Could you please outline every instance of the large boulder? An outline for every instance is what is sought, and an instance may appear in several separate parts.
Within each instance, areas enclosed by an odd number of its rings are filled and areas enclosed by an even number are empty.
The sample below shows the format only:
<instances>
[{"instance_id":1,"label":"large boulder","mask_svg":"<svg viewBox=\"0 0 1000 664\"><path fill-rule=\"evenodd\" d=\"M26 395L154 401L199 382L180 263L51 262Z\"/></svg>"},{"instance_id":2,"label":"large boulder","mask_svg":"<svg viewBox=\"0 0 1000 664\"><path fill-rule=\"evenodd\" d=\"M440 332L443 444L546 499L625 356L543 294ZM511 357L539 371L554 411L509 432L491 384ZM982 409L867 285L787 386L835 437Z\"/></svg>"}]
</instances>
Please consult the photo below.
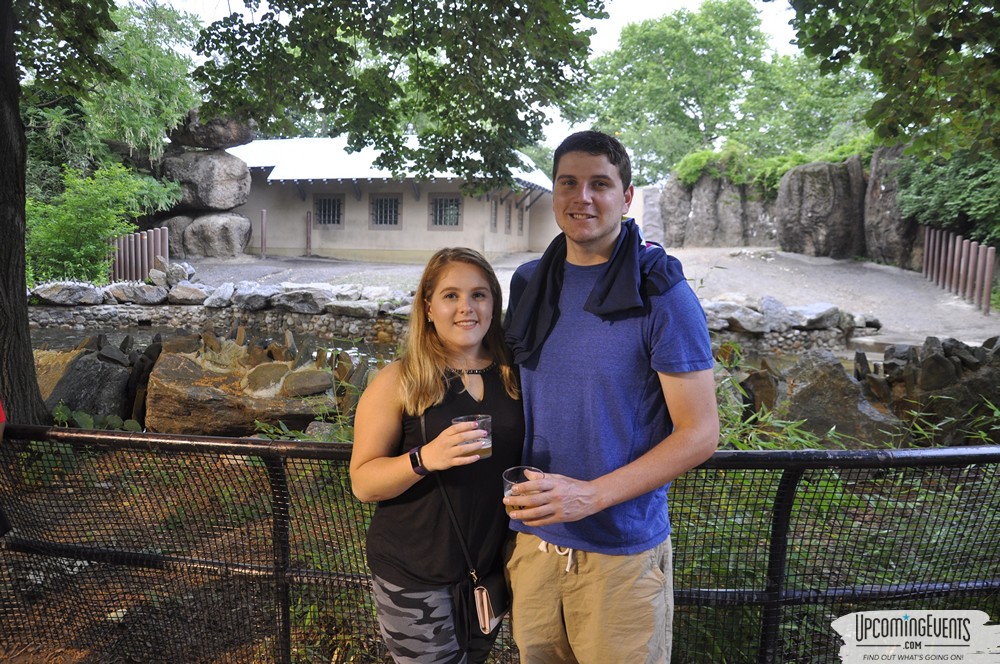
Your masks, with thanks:
<instances>
[{"instance_id":1,"label":"large boulder","mask_svg":"<svg viewBox=\"0 0 1000 664\"><path fill-rule=\"evenodd\" d=\"M149 430L164 433L180 433L231 436L251 435L255 430L255 420L284 421L290 428L301 428L314 418L310 406L301 401L279 404L288 400L261 399L245 395L238 388L242 375L232 373L216 373L204 370L197 361L184 355L164 354L159 359L150 375L147 393L146 425Z\"/></svg>"},{"instance_id":2,"label":"large boulder","mask_svg":"<svg viewBox=\"0 0 1000 664\"><path fill-rule=\"evenodd\" d=\"M664 187L659 205L663 231L662 241L653 236L648 238L670 247L712 246L717 247L763 245L773 243L775 236L772 215L768 204L759 188L748 185L736 185L726 179L703 175L690 191L681 184L675 174L671 174Z\"/></svg>"},{"instance_id":3,"label":"large boulder","mask_svg":"<svg viewBox=\"0 0 1000 664\"><path fill-rule=\"evenodd\" d=\"M134 282L115 282L106 287L106 291L111 294L117 303L131 303L149 306L163 304L168 300L168 289L164 286Z\"/></svg>"},{"instance_id":4,"label":"large boulder","mask_svg":"<svg viewBox=\"0 0 1000 664\"><path fill-rule=\"evenodd\" d=\"M848 374L841 361L828 351L809 351L785 375L787 390L781 407L783 415L791 420L802 420L802 428L821 437L833 428L837 433L850 437L846 442L851 446L878 445L890 442L896 437L901 436L905 428L902 422L886 406L868 398L861 383Z\"/></svg>"},{"instance_id":5,"label":"large boulder","mask_svg":"<svg viewBox=\"0 0 1000 664\"><path fill-rule=\"evenodd\" d=\"M31 294L33 300L43 304L61 306L98 305L105 302L105 290L88 283L69 281L58 281L41 284L32 289Z\"/></svg>"},{"instance_id":6,"label":"large boulder","mask_svg":"<svg viewBox=\"0 0 1000 664\"><path fill-rule=\"evenodd\" d=\"M853 258L866 255L865 244L864 211L866 186L866 177L859 157L855 156L842 163L815 162L791 169L781 179L775 210L779 244L782 250L806 255L831 257L836 259Z\"/></svg>"},{"instance_id":7,"label":"large boulder","mask_svg":"<svg viewBox=\"0 0 1000 664\"><path fill-rule=\"evenodd\" d=\"M191 110L183 122L170 132L169 137L171 142L177 145L206 149L222 149L250 143L254 138L256 128L254 123L246 123L224 118L215 118L201 123L196 110Z\"/></svg>"},{"instance_id":8,"label":"large boulder","mask_svg":"<svg viewBox=\"0 0 1000 664\"><path fill-rule=\"evenodd\" d=\"M256 420L276 424L281 421L291 429L302 429L316 417L317 404L314 400L282 396L277 384L270 390L247 392L247 370L234 364L229 370L221 370L217 367L207 368L197 359L187 355L162 353L150 375L147 393L145 423L149 430L164 433L234 436L252 435L256 430ZM296 382L297 388L290 392L315 394ZM332 382L327 371L323 389L332 389ZM285 368L281 373L287 382L289 374ZM336 406L331 395L331 409Z\"/></svg>"},{"instance_id":9,"label":"large boulder","mask_svg":"<svg viewBox=\"0 0 1000 664\"><path fill-rule=\"evenodd\" d=\"M178 181L182 188L182 197L173 210L181 212L191 210L229 210L245 203L248 199L251 182L251 175L245 162L238 158L221 150L176 152L165 156L161 161L164 177Z\"/></svg>"},{"instance_id":10,"label":"large boulder","mask_svg":"<svg viewBox=\"0 0 1000 664\"><path fill-rule=\"evenodd\" d=\"M53 351L34 351L35 365L41 393L49 412L62 403L74 411L78 410L99 416L114 415L124 418L130 417L132 408L127 398L127 388L130 376L130 368L123 365L120 359L107 352L103 358L100 351L80 349L71 352Z\"/></svg>"},{"instance_id":11,"label":"large boulder","mask_svg":"<svg viewBox=\"0 0 1000 664\"><path fill-rule=\"evenodd\" d=\"M250 241L252 229L250 220L246 217L236 213L229 212L199 216L183 231L183 241L186 257L234 257L242 254Z\"/></svg>"},{"instance_id":12,"label":"large boulder","mask_svg":"<svg viewBox=\"0 0 1000 664\"><path fill-rule=\"evenodd\" d=\"M919 232L919 226L915 220L903 218L898 206L896 175L905 146L879 147L873 155L865 200L864 214L865 224L865 236L867 255L872 261L920 271L923 258L923 239Z\"/></svg>"},{"instance_id":13,"label":"large boulder","mask_svg":"<svg viewBox=\"0 0 1000 664\"><path fill-rule=\"evenodd\" d=\"M186 252L184 246L184 231L194 222L194 217L189 215L177 215L168 218L157 223L157 225L167 227L168 231L168 240L170 253L172 257L181 259L186 257Z\"/></svg>"}]
</instances>

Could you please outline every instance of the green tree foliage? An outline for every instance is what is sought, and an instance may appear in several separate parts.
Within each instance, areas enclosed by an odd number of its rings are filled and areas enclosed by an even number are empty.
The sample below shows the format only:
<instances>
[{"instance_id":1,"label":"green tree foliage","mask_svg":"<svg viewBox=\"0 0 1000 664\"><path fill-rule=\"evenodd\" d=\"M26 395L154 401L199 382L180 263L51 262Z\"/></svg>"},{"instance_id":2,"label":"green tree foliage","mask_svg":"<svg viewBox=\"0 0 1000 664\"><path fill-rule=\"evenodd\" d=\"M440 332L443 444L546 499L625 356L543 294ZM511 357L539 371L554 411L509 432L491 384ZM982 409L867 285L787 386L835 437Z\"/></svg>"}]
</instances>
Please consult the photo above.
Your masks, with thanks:
<instances>
[{"instance_id":1,"label":"green tree foliage","mask_svg":"<svg viewBox=\"0 0 1000 664\"><path fill-rule=\"evenodd\" d=\"M531 145L523 147L521 151L530 159L532 164L541 171L551 176L554 156L554 148L549 147L541 143L536 143Z\"/></svg>"},{"instance_id":2,"label":"green tree foliage","mask_svg":"<svg viewBox=\"0 0 1000 664\"><path fill-rule=\"evenodd\" d=\"M27 255L31 274L39 281L62 279L70 279L102 284L107 282L113 253L111 241L116 237L135 231L134 217L165 207L179 195L179 186L164 185L151 178L138 175L121 165L114 164L103 167L86 177L68 168L64 174L64 190L50 203L28 199L26 207L27 228Z\"/></svg>"},{"instance_id":3,"label":"green tree foliage","mask_svg":"<svg viewBox=\"0 0 1000 664\"><path fill-rule=\"evenodd\" d=\"M845 142L836 143L829 148L822 142L807 151L794 151L763 158L742 144L734 141L727 141L722 149L695 151L684 156L675 167L675 172L681 184L691 188L704 175L716 178L725 178L735 184L753 184L759 187L764 196L772 200L776 198L781 178L790 169L808 163L821 161L838 163L859 155L864 163L869 162L877 144L870 131Z\"/></svg>"},{"instance_id":4,"label":"green tree foliage","mask_svg":"<svg viewBox=\"0 0 1000 664\"><path fill-rule=\"evenodd\" d=\"M740 120L728 135L729 139L738 141L760 158L813 150L828 150L870 132L864 121L864 114L878 95L871 74L850 64L835 72L823 73L815 60L801 55L774 55L758 69L745 98L739 104Z\"/></svg>"},{"instance_id":5,"label":"green tree foliage","mask_svg":"<svg viewBox=\"0 0 1000 664\"><path fill-rule=\"evenodd\" d=\"M927 161L910 159L903 161L897 174L898 190L897 199L902 213L925 225L947 229L964 235L973 240L994 245L1000 244L1000 160L993 156L964 151L952 155L948 160Z\"/></svg>"},{"instance_id":6,"label":"green tree foliage","mask_svg":"<svg viewBox=\"0 0 1000 664\"><path fill-rule=\"evenodd\" d=\"M212 100L202 111L253 119L270 135L293 131L293 120L320 113L332 134L347 134L351 150L370 145L384 151L382 166L398 169L408 166L423 174L446 168L474 182L510 183L509 168L520 161L514 149L540 140L545 108L572 94L581 83L589 46L589 31L576 31L580 18L605 18L602 0L544 0L526 1L417 0L359 3L340 0L284 0L250 20L235 13L207 27L196 48L209 59L194 73Z\"/></svg>"},{"instance_id":7,"label":"green tree foliage","mask_svg":"<svg viewBox=\"0 0 1000 664\"><path fill-rule=\"evenodd\" d=\"M28 156L26 185L29 195L37 200L48 200L61 191L63 168L88 169L95 164L120 162L120 153L133 154L134 162L147 165L162 154L168 130L177 125L198 102L196 88L190 78L193 61L181 51L192 46L197 34L196 17L156 4L145 5L128 5L112 12L119 31L106 31L97 51L124 76L96 80L83 92L54 94L45 81L31 80L24 87L24 99L21 106L26 131Z\"/></svg>"},{"instance_id":8,"label":"green tree foliage","mask_svg":"<svg viewBox=\"0 0 1000 664\"><path fill-rule=\"evenodd\" d=\"M104 79L83 97L80 104L86 130L102 143L111 142L121 143L129 149L138 149L156 159L162 155L167 132L176 126L199 101L199 95L190 75L193 65L192 59L181 51L194 45L199 25L197 17L173 9L163 4L152 3L147 5L126 5L112 13L120 30L104 34L99 50L116 69L126 74L124 78Z\"/></svg>"},{"instance_id":9,"label":"green tree foliage","mask_svg":"<svg viewBox=\"0 0 1000 664\"><path fill-rule=\"evenodd\" d=\"M997 49L1000 38L1000 15L993 0L880 0L876 3L853 0L789 0L797 15L793 21L799 44L808 55L820 58L825 71L839 70L857 56L860 66L875 74L882 94L865 116L879 138L889 143L912 139L917 150L947 154L959 148L998 151L1000 136L996 123L1000 113L1000 62Z\"/></svg>"},{"instance_id":10,"label":"green tree foliage","mask_svg":"<svg viewBox=\"0 0 1000 664\"><path fill-rule=\"evenodd\" d=\"M716 140L731 133L739 124L738 102L747 95L751 82L761 69L767 41L761 29L758 11L746 0L705 0L698 11L679 10L662 18L625 26L622 31L618 49L595 60L593 81L582 96L566 105L564 112L573 121L591 120L596 127L618 134L634 151L637 182L648 182L665 177L675 162L692 149L711 147Z\"/></svg>"}]
</instances>

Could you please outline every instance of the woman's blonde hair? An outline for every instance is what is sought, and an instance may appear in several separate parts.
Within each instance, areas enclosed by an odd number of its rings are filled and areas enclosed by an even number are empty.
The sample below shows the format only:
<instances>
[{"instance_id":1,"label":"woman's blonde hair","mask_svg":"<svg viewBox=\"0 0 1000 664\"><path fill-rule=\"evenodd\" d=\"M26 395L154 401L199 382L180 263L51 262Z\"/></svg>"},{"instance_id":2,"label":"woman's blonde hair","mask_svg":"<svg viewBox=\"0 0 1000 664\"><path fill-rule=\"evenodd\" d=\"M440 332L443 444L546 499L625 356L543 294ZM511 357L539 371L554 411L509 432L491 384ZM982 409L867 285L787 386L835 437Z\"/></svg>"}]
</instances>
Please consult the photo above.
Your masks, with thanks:
<instances>
[{"instance_id":1,"label":"woman's blonde hair","mask_svg":"<svg viewBox=\"0 0 1000 664\"><path fill-rule=\"evenodd\" d=\"M501 325L502 305L502 291L498 280L491 266L483 256L472 249L458 247L441 249L434 254L425 267L414 298L404 350L401 357L401 388L404 411L412 415L421 415L427 408L441 403L446 393L449 376L445 348L433 325L427 321L426 307L439 283L442 274L452 263L461 262L478 267L486 278L493 300L492 321L482 343L497 367L506 391L513 399L519 399L519 389L510 351L505 342Z\"/></svg>"}]
</instances>

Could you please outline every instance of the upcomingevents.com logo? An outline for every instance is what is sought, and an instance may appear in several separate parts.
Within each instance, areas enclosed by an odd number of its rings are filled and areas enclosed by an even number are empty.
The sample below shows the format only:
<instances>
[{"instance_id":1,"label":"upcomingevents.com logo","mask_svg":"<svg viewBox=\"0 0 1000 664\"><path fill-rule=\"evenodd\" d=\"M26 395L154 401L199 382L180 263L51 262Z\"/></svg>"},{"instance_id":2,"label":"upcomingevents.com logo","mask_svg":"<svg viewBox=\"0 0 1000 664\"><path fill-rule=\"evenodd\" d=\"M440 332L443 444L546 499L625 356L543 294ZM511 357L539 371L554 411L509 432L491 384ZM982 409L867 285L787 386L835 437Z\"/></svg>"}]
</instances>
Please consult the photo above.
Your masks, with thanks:
<instances>
[{"instance_id":1,"label":"upcomingevents.com logo","mask_svg":"<svg viewBox=\"0 0 1000 664\"><path fill-rule=\"evenodd\" d=\"M841 661L846 664L869 662L961 662L965 664L1000 664L1000 625L989 624L989 615L982 611L964 610L916 610L912 611L879 611L859 612L840 617L831 626L839 633L844 642L840 652Z\"/></svg>"}]
</instances>

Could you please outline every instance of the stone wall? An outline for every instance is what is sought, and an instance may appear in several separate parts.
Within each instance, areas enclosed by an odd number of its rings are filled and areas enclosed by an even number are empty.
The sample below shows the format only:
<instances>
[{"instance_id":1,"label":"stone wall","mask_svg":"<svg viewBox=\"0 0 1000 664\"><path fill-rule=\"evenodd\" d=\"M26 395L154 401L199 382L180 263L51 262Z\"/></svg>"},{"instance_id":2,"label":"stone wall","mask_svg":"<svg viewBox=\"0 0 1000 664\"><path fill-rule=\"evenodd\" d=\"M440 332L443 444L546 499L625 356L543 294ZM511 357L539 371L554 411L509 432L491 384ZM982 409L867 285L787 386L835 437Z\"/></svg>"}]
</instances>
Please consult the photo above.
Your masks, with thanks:
<instances>
[{"instance_id":1,"label":"stone wall","mask_svg":"<svg viewBox=\"0 0 1000 664\"><path fill-rule=\"evenodd\" d=\"M317 341L354 340L380 345L396 345L402 341L408 324L409 310L400 308L390 312L378 312L374 306L366 311L311 314L277 309L247 310L236 307L210 307L202 305L175 305L102 304L90 306L74 306L34 305L29 307L29 326L33 329L64 329L99 332L150 327L202 332L208 331L224 337L240 325L259 334L279 335L285 330L293 330L297 336L307 336ZM745 352L754 354L789 353L797 354L811 349L844 350L855 329L866 324L830 305L818 305L821 315L809 315L807 306L787 309L772 299L768 306L776 307L786 318L779 320L760 303L703 301L715 344L727 341L738 342ZM796 318L791 322L786 315Z\"/></svg>"},{"instance_id":2,"label":"stone wall","mask_svg":"<svg viewBox=\"0 0 1000 664\"><path fill-rule=\"evenodd\" d=\"M224 337L240 326L258 335L280 335L287 331L322 342L348 339L375 345L397 345L403 340L413 302L413 294L385 287L342 284L285 282L279 285L265 285L254 282L225 283L214 289L195 280L194 269L186 263L166 263L158 257L148 283L118 282L102 287L80 282L49 282L33 288L29 295L29 326L33 329L69 329L98 332L143 328L170 329L189 332L207 332ZM735 341L750 353L799 353L812 349L843 350L856 328L879 328L878 321L864 320L827 303L790 307L771 297L753 298L745 296L739 301L703 300L709 329L716 343Z\"/></svg>"},{"instance_id":3,"label":"stone wall","mask_svg":"<svg viewBox=\"0 0 1000 664\"><path fill-rule=\"evenodd\" d=\"M328 341L350 339L372 344L394 344L402 339L408 320L408 316L385 314L373 316L331 315L306 314L274 309L248 311L233 307L215 308L198 305L167 305L153 306L129 304L87 306L29 306L29 327L33 329L62 329L102 331L149 327L196 331L209 331L218 335L227 335L234 328L242 326L261 334L279 334L286 329L294 330L297 334Z\"/></svg>"}]
</instances>

